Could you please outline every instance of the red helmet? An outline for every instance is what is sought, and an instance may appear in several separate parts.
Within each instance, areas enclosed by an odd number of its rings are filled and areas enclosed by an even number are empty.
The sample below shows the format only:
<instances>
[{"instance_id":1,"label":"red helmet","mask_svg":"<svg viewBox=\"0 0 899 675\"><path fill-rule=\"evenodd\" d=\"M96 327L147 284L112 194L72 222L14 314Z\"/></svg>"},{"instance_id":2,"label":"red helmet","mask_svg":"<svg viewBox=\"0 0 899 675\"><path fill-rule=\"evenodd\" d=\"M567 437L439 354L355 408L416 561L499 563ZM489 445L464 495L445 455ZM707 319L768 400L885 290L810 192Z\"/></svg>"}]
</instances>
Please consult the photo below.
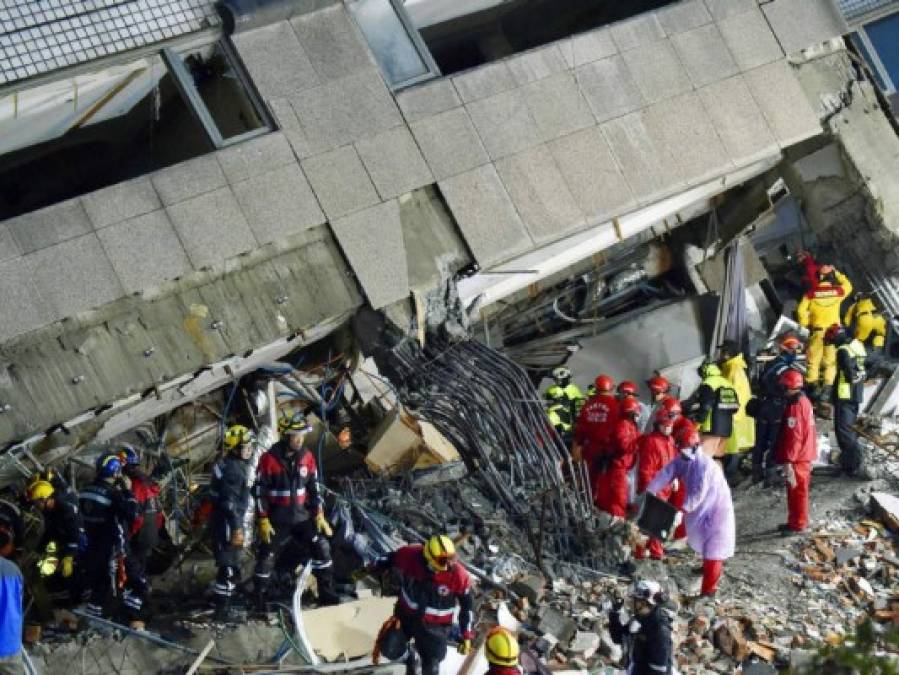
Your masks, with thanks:
<instances>
[{"instance_id":1,"label":"red helmet","mask_svg":"<svg viewBox=\"0 0 899 675\"><path fill-rule=\"evenodd\" d=\"M696 447L702 441L694 423L690 422L687 424L682 423L677 424L674 432L675 444L679 450ZM685 420L687 418L680 418Z\"/></svg>"},{"instance_id":2,"label":"red helmet","mask_svg":"<svg viewBox=\"0 0 899 675\"><path fill-rule=\"evenodd\" d=\"M635 382L629 381L622 381L618 386L617 390L620 395L627 396L636 396L638 393L638 388Z\"/></svg>"},{"instance_id":3,"label":"red helmet","mask_svg":"<svg viewBox=\"0 0 899 675\"><path fill-rule=\"evenodd\" d=\"M783 339L780 345L781 350L786 351L796 351L800 350L802 346L802 342L798 338L794 336L788 336Z\"/></svg>"},{"instance_id":4,"label":"red helmet","mask_svg":"<svg viewBox=\"0 0 899 675\"><path fill-rule=\"evenodd\" d=\"M670 389L670 382L665 378L660 376L656 376L648 380L647 384L650 390L654 394L662 394L667 393Z\"/></svg>"},{"instance_id":5,"label":"red helmet","mask_svg":"<svg viewBox=\"0 0 899 675\"><path fill-rule=\"evenodd\" d=\"M639 414L641 410L641 404L636 398L628 397L621 401L619 408L619 412L623 415L632 414Z\"/></svg>"},{"instance_id":6,"label":"red helmet","mask_svg":"<svg viewBox=\"0 0 899 675\"><path fill-rule=\"evenodd\" d=\"M596 388L600 393L607 392L611 392L614 388L614 383L611 377L601 374L595 380L595 384Z\"/></svg>"},{"instance_id":7,"label":"red helmet","mask_svg":"<svg viewBox=\"0 0 899 675\"><path fill-rule=\"evenodd\" d=\"M669 413L669 411L664 408L659 408L654 415L653 423L658 426L664 426L666 427L671 426L677 417Z\"/></svg>"},{"instance_id":8,"label":"red helmet","mask_svg":"<svg viewBox=\"0 0 899 675\"><path fill-rule=\"evenodd\" d=\"M838 323L833 323L826 331L824 337L825 343L832 343L836 342L845 335L845 329Z\"/></svg>"},{"instance_id":9,"label":"red helmet","mask_svg":"<svg viewBox=\"0 0 899 675\"><path fill-rule=\"evenodd\" d=\"M676 398L672 396L666 396L661 403L660 411L665 410L670 417L675 418L681 416L683 413L682 407L680 401Z\"/></svg>"},{"instance_id":10,"label":"red helmet","mask_svg":"<svg viewBox=\"0 0 899 675\"><path fill-rule=\"evenodd\" d=\"M799 371L792 369L788 369L779 377L779 382L784 388L794 390L800 389L803 387L804 381L803 375Z\"/></svg>"}]
</instances>

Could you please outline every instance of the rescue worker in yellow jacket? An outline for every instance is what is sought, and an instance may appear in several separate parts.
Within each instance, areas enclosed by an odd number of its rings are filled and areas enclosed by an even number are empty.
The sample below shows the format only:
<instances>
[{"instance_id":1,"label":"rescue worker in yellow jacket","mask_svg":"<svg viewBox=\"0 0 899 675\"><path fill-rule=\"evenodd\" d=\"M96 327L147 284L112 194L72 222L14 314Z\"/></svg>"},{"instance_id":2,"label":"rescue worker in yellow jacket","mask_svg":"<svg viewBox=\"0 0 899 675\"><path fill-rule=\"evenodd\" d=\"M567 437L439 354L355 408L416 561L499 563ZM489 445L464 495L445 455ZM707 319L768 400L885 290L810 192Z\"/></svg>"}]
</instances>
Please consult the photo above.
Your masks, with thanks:
<instances>
[{"instance_id":1,"label":"rescue worker in yellow jacket","mask_svg":"<svg viewBox=\"0 0 899 675\"><path fill-rule=\"evenodd\" d=\"M735 477L741 460L742 454L752 449L755 444L755 421L746 414L746 406L752 396L751 386L746 371L748 367L736 341L726 340L719 348L719 366L722 376L730 381L737 395L739 403L739 409L733 414L733 429L725 447L725 472L728 478Z\"/></svg>"},{"instance_id":2,"label":"rescue worker in yellow jacket","mask_svg":"<svg viewBox=\"0 0 899 675\"><path fill-rule=\"evenodd\" d=\"M844 323L852 337L858 340L865 346L868 356L868 368L873 369L882 356L886 342L887 328L887 322L885 317L876 307L874 302L867 294L859 293L855 297L855 302L848 310L844 318Z\"/></svg>"},{"instance_id":3,"label":"rescue worker in yellow jacket","mask_svg":"<svg viewBox=\"0 0 899 675\"><path fill-rule=\"evenodd\" d=\"M797 316L799 323L811 332L807 348L808 371L806 380L809 385L815 389L820 401L829 398L836 375L836 347L832 344L825 344L824 333L832 324L839 324L841 320L841 303L851 295L852 285L847 277L831 265L822 265L818 270L818 282L815 288L805 294L797 307Z\"/></svg>"}]
</instances>

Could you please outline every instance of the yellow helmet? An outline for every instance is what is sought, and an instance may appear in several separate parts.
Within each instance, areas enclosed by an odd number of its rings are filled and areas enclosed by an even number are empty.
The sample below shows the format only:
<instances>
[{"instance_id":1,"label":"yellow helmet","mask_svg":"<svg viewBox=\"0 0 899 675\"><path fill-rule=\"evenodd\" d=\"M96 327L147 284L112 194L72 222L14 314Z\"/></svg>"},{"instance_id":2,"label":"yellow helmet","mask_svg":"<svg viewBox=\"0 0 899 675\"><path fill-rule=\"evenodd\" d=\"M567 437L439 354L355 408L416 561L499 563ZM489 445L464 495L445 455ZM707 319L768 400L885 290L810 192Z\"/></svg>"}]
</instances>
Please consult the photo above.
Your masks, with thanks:
<instances>
[{"instance_id":1,"label":"yellow helmet","mask_svg":"<svg viewBox=\"0 0 899 675\"><path fill-rule=\"evenodd\" d=\"M455 547L451 539L444 535L434 535L426 543L423 550L424 556L430 568L435 571L446 571L455 559L456 555Z\"/></svg>"},{"instance_id":2,"label":"yellow helmet","mask_svg":"<svg viewBox=\"0 0 899 675\"><path fill-rule=\"evenodd\" d=\"M294 433L307 433L311 430L311 426L308 422L306 416L300 412L287 412L279 418L278 428L281 435L286 435Z\"/></svg>"},{"instance_id":3,"label":"yellow helmet","mask_svg":"<svg viewBox=\"0 0 899 675\"><path fill-rule=\"evenodd\" d=\"M51 498L54 493L54 489L51 483L47 481L38 479L34 481L28 486L27 493L27 497L29 501L34 501Z\"/></svg>"},{"instance_id":4,"label":"yellow helmet","mask_svg":"<svg viewBox=\"0 0 899 675\"><path fill-rule=\"evenodd\" d=\"M485 646L486 656L489 663L493 665L512 667L518 665L519 660L520 648L517 639L506 629L501 626L496 626L488 632Z\"/></svg>"},{"instance_id":5,"label":"yellow helmet","mask_svg":"<svg viewBox=\"0 0 899 675\"><path fill-rule=\"evenodd\" d=\"M242 445L249 443L253 440L253 433L246 427L242 425L233 425L226 430L224 435L223 442L225 449L230 450Z\"/></svg>"}]
</instances>

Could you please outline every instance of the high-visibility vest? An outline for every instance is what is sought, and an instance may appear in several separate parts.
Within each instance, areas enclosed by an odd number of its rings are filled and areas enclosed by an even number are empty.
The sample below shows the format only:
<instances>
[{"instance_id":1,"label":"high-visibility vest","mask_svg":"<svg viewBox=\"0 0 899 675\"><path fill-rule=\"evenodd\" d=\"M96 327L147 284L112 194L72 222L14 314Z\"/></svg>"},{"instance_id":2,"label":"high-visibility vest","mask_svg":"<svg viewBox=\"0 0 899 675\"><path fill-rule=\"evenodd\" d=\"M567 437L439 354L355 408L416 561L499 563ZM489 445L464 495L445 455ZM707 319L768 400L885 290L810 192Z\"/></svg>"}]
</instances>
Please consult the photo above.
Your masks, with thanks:
<instances>
[{"instance_id":1,"label":"high-visibility vest","mask_svg":"<svg viewBox=\"0 0 899 675\"><path fill-rule=\"evenodd\" d=\"M550 423L559 433L567 433L571 431L572 427L572 423L567 404L562 403L556 403L548 408L547 415Z\"/></svg>"},{"instance_id":2,"label":"high-visibility vest","mask_svg":"<svg viewBox=\"0 0 899 675\"><path fill-rule=\"evenodd\" d=\"M861 401L861 388L866 378L865 363L867 355L864 345L857 339L853 339L849 343L839 346L838 351L846 351L855 363L855 371L852 378L847 378L843 368L839 369L836 385L837 399L847 401L854 400ZM859 388L853 397L853 387Z\"/></svg>"},{"instance_id":3,"label":"high-visibility vest","mask_svg":"<svg viewBox=\"0 0 899 675\"><path fill-rule=\"evenodd\" d=\"M732 384L728 379L719 374L713 374L706 377L703 381L704 384L712 388L716 393L716 399L714 405L700 425L700 431L706 433L712 430L714 417L722 415L730 415L731 417L740 409L740 405L737 393Z\"/></svg>"}]
</instances>

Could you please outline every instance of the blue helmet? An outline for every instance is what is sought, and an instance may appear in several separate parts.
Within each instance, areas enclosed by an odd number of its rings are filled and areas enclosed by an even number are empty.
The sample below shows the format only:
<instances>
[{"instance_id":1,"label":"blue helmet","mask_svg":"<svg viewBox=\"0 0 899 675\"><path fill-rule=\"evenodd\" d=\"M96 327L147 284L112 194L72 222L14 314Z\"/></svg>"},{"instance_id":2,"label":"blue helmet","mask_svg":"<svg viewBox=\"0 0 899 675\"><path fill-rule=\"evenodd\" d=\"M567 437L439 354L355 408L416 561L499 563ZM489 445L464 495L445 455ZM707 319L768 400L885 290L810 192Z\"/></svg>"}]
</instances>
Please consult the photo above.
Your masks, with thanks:
<instances>
[{"instance_id":1,"label":"blue helmet","mask_svg":"<svg viewBox=\"0 0 899 675\"><path fill-rule=\"evenodd\" d=\"M102 478L114 477L120 473L122 468L122 463L118 456L114 454L103 454L97 461L96 467L97 469L97 475Z\"/></svg>"},{"instance_id":2,"label":"blue helmet","mask_svg":"<svg viewBox=\"0 0 899 675\"><path fill-rule=\"evenodd\" d=\"M123 465L140 465L140 457L136 449L132 446L128 444L124 444L118 454L118 456Z\"/></svg>"}]
</instances>

